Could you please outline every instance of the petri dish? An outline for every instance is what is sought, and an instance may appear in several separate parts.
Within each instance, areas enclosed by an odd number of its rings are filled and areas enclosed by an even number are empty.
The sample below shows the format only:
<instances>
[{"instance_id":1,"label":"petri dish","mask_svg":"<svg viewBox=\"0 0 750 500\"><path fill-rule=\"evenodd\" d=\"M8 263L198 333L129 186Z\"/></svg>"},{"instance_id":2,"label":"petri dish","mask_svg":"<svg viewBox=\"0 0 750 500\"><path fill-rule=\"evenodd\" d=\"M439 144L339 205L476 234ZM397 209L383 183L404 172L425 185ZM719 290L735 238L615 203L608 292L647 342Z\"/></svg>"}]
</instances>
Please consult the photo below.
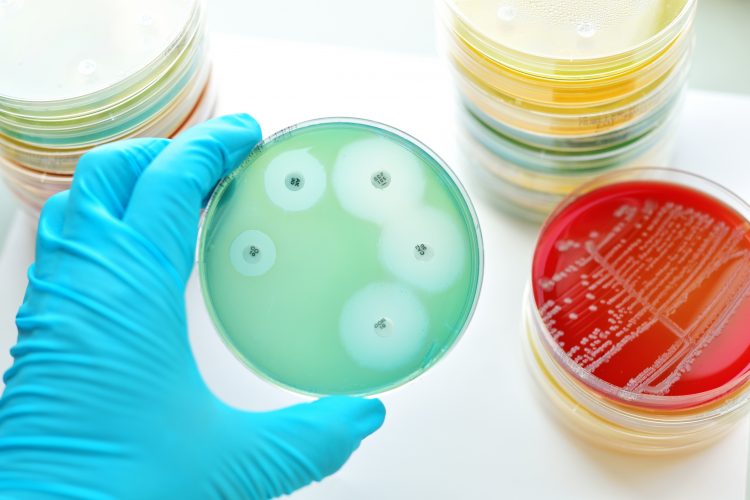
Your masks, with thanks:
<instances>
[{"instance_id":1,"label":"petri dish","mask_svg":"<svg viewBox=\"0 0 750 500\"><path fill-rule=\"evenodd\" d=\"M593 152L619 144L625 144L653 130L679 112L684 90L641 118L622 128L601 132L566 136L532 133L498 121L486 114L480 109L467 100L461 100L462 112L470 115L476 120L495 134L512 140L527 147L540 149L555 153L574 153Z\"/></svg>"},{"instance_id":2,"label":"petri dish","mask_svg":"<svg viewBox=\"0 0 750 500\"><path fill-rule=\"evenodd\" d=\"M593 1L588 0L540 2L527 0L444 0L442 14L449 29L479 52L501 64L527 74L561 80L604 78L626 72L648 60L675 40L690 24L697 4L696 0L641 0Z\"/></svg>"},{"instance_id":3,"label":"petri dish","mask_svg":"<svg viewBox=\"0 0 750 500\"><path fill-rule=\"evenodd\" d=\"M194 41L165 72L156 83L138 90L128 99L108 106L92 109L86 115L75 115L51 119L36 117L19 117L8 114L0 114L0 132L25 142L40 144L59 144L64 145L91 142L121 133L133 124L146 119L178 96L186 86L191 86L199 74L205 73L207 64L206 44L197 33Z\"/></svg>"},{"instance_id":4,"label":"petri dish","mask_svg":"<svg viewBox=\"0 0 750 500\"><path fill-rule=\"evenodd\" d=\"M308 394L368 395L395 388L425 372L455 344L470 321L480 290L482 274L482 243L477 218L465 191L445 163L418 141L395 129L367 120L334 118L303 123L284 130L262 142L241 165L221 182L209 201L199 241L199 269L204 298L218 332L235 355L260 376L282 387Z\"/></svg>"},{"instance_id":5,"label":"petri dish","mask_svg":"<svg viewBox=\"0 0 750 500\"><path fill-rule=\"evenodd\" d=\"M120 0L103 3L92 0L72 0L67 2L8 0L0 4L0 45L16 47L14 51L4 51L0 56L0 73L11 76L0 81L0 104L5 108L23 115L75 114L89 111L93 103L100 102L104 96L114 99L119 95L126 95L134 88L142 88L150 82L157 81L160 63L169 65L173 53L181 48L200 14L201 1L197 0L168 0L157 2L142 0ZM49 39L60 42L49 45Z\"/></svg>"},{"instance_id":6,"label":"petri dish","mask_svg":"<svg viewBox=\"0 0 750 500\"><path fill-rule=\"evenodd\" d=\"M483 55L454 35L447 34L446 51L452 63L458 70L483 83L491 89L529 103L556 108L588 108L622 100L639 91L650 86L664 77L676 67L690 60L683 56L692 49L693 41L692 30L688 30L662 51L639 67L620 75L605 79L563 81L536 77L513 70L497 63Z\"/></svg>"},{"instance_id":7,"label":"petri dish","mask_svg":"<svg viewBox=\"0 0 750 500\"><path fill-rule=\"evenodd\" d=\"M577 191L555 210L542 228L534 255L527 301L526 325L534 370L546 391L565 409L564 416L586 426L579 429L610 445L631 451L666 452L700 446L724 433L747 410L750 399L750 338L746 335L750 314L750 207L734 194L705 178L673 169L629 169L597 178Z\"/></svg>"},{"instance_id":8,"label":"petri dish","mask_svg":"<svg viewBox=\"0 0 750 500\"><path fill-rule=\"evenodd\" d=\"M0 173L13 194L20 200L24 209L33 215L38 215L45 201L51 196L70 187L73 177L73 170L78 158L88 150L76 151L74 155L65 157L66 162L70 163L70 172L36 170L15 162L7 157L0 156ZM189 112L189 116L178 125L172 122L172 118L179 118L180 114L171 113L168 128L162 128L163 134L156 129L152 129L156 136L173 137L190 127L208 119L213 115L216 102L216 88L210 79L194 108ZM40 156L39 158L48 160L58 158L53 156ZM144 130L145 135L152 136L148 130Z\"/></svg>"},{"instance_id":9,"label":"petri dish","mask_svg":"<svg viewBox=\"0 0 750 500\"><path fill-rule=\"evenodd\" d=\"M624 100L590 108L551 108L532 104L498 92L491 89L481 82L460 71L454 71L456 86L463 98L484 114L490 116L492 120L531 134L559 136L557 137L601 134L623 129L656 112L667 102L682 90L685 85L690 68L689 64L680 64L675 69L649 87L630 95Z\"/></svg>"},{"instance_id":10,"label":"petri dish","mask_svg":"<svg viewBox=\"0 0 750 500\"><path fill-rule=\"evenodd\" d=\"M562 177L579 172L600 170L623 164L642 155L660 142L674 127L674 122L682 100L678 99L670 114L645 133L637 137L611 144L601 144L596 150L568 151L561 152L527 145L498 133L472 115L465 112L462 122L466 134L463 139L480 146L485 151L514 165L520 170L532 173L538 172L556 175Z\"/></svg>"},{"instance_id":11,"label":"petri dish","mask_svg":"<svg viewBox=\"0 0 750 500\"><path fill-rule=\"evenodd\" d=\"M553 165L544 168L546 155L541 151L536 152L539 165L534 168L527 168L493 152L470 136L467 131L463 131L461 150L470 167L469 172L475 182L475 188L497 207L536 222L541 222L562 202L565 197L580 186L605 173L618 169L645 165L664 166L670 164L674 148L674 124L669 123L621 151L614 149L607 156L603 155L587 168L558 168ZM587 159L586 155L581 155L581 164Z\"/></svg>"},{"instance_id":12,"label":"petri dish","mask_svg":"<svg viewBox=\"0 0 750 500\"><path fill-rule=\"evenodd\" d=\"M21 142L0 134L0 155L16 163L37 171L59 174L72 174L80 156L92 148L115 140L133 137L171 137L187 124L191 125L207 119L212 115L216 98L214 86L211 78L210 65L206 65L180 93L162 109L158 109L143 122L134 124L123 132L91 143L76 144L64 147L60 145L38 145Z\"/></svg>"},{"instance_id":13,"label":"petri dish","mask_svg":"<svg viewBox=\"0 0 750 500\"><path fill-rule=\"evenodd\" d=\"M38 122L29 127L19 128L10 128L0 125L0 131L14 140L34 146L63 149L90 147L119 139L133 134L134 130L143 129L166 118L179 121L184 118L175 109L182 110L193 105L202 91L210 74L210 65L201 59L196 59L190 68L182 72L179 79L162 94L155 95L145 101L140 102L132 107L119 110L114 108L106 110L105 116L94 122L67 123L62 127L50 122Z\"/></svg>"}]
</instances>

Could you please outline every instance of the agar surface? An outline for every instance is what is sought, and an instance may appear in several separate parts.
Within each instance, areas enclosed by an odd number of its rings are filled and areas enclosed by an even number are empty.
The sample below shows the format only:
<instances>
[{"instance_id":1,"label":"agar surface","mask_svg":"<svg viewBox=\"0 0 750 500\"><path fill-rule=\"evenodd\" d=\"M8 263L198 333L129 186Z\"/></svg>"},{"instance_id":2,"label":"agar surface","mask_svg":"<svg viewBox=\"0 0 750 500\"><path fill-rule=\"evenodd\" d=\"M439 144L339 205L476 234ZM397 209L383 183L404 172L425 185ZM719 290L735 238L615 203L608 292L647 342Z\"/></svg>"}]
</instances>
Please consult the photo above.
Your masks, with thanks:
<instances>
[{"instance_id":1,"label":"agar surface","mask_svg":"<svg viewBox=\"0 0 750 500\"><path fill-rule=\"evenodd\" d=\"M222 184L209 205L201 236L200 259L202 287L213 319L224 339L245 363L260 374L291 389L318 394L369 394L402 384L426 370L452 346L467 323L476 300L481 257L475 219L464 197L439 161L403 136L368 124L324 121L296 127L267 141Z\"/></svg>"},{"instance_id":2,"label":"agar surface","mask_svg":"<svg viewBox=\"0 0 750 500\"><path fill-rule=\"evenodd\" d=\"M628 193L620 202L606 201L606 215L569 214L582 206L563 211L557 218L567 218L573 233L548 245L546 258L557 262L543 274L535 277L536 296L540 314L552 337L575 363L588 372L631 393L661 395L692 393L712 389L739 373L726 374L726 368L738 363L748 344L741 336L750 285L750 249L747 224L728 208L715 201L697 208L691 204L698 192L682 193L670 187L668 196L651 197L648 192L639 194ZM705 353L707 358L693 380L680 389L676 384L694 368ZM732 343L735 355L727 355L726 345L708 349L726 331L729 336L723 344Z\"/></svg>"}]
</instances>

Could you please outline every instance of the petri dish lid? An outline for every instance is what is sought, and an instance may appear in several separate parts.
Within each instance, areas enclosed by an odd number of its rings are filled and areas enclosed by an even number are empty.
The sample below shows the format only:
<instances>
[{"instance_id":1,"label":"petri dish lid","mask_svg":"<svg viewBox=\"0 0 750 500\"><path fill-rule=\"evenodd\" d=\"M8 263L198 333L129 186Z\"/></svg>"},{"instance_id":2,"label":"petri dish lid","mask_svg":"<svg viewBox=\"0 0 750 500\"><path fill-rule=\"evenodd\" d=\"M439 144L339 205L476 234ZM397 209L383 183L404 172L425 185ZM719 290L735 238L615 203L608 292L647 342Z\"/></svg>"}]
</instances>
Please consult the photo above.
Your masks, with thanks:
<instances>
[{"instance_id":1,"label":"petri dish lid","mask_svg":"<svg viewBox=\"0 0 750 500\"><path fill-rule=\"evenodd\" d=\"M444 0L448 26L461 38L492 59L526 73L553 78L594 78L627 70L665 47L690 25L697 0L577 0L573 1L559 0L542 2L529 0Z\"/></svg>"},{"instance_id":2,"label":"petri dish lid","mask_svg":"<svg viewBox=\"0 0 750 500\"><path fill-rule=\"evenodd\" d=\"M113 0L106 2L94 0L70 0L63 2L52 0L7 0L0 3L0 45L15 49L0 52L0 74L6 75L0 82L0 100L31 105L59 101L73 101L119 85L136 76L170 54L176 41L186 32L201 0L165 0L157 2L145 0Z\"/></svg>"},{"instance_id":3,"label":"petri dish lid","mask_svg":"<svg viewBox=\"0 0 750 500\"><path fill-rule=\"evenodd\" d=\"M308 122L286 129L261 143L242 164L219 184L208 204L199 242L199 269L204 298L217 330L239 359L264 378L294 391L311 394L369 395L399 386L427 370L455 344L472 316L481 285L483 255L478 221L465 191L446 165L426 147L400 131L371 121L334 118Z\"/></svg>"},{"instance_id":4,"label":"petri dish lid","mask_svg":"<svg viewBox=\"0 0 750 500\"><path fill-rule=\"evenodd\" d=\"M674 170L649 168L627 170L601 177L578 190L550 216L540 234L533 261L531 281L540 335L553 357L580 385L619 404L653 410L686 410L730 400L746 387L750 376L750 338L747 334L750 311L750 207L732 193L702 177Z\"/></svg>"}]
</instances>

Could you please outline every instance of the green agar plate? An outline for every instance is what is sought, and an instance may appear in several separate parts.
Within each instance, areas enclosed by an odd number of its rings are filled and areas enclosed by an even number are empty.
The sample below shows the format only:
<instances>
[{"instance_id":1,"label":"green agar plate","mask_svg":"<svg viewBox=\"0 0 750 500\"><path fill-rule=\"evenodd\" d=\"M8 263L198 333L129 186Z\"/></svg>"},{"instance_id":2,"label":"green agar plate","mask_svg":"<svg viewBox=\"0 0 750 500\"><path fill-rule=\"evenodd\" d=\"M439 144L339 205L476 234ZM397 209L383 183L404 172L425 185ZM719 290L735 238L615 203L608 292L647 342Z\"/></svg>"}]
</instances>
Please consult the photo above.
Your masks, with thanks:
<instances>
[{"instance_id":1,"label":"green agar plate","mask_svg":"<svg viewBox=\"0 0 750 500\"><path fill-rule=\"evenodd\" d=\"M397 387L426 371L455 344L470 320L479 294L483 262L481 238L477 218L463 188L444 163L420 143L399 131L376 123L353 119L323 119L296 125L267 139L217 187L208 205L199 243L199 265L203 294L216 327L232 351L260 376L292 390L310 394L371 394Z\"/></svg>"}]
</instances>

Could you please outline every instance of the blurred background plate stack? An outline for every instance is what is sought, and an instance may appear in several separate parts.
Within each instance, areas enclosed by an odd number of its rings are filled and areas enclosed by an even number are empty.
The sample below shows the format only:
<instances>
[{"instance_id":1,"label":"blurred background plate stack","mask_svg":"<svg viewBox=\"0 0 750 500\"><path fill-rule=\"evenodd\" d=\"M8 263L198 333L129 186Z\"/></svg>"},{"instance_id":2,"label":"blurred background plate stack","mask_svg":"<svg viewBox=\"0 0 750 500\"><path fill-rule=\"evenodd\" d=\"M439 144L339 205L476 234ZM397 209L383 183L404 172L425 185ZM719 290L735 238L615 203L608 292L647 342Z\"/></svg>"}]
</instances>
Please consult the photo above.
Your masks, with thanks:
<instances>
[{"instance_id":1,"label":"blurred background plate stack","mask_svg":"<svg viewBox=\"0 0 750 500\"><path fill-rule=\"evenodd\" d=\"M7 0L0 3L0 45L15 49L0 52L0 158L0 170L7 185L27 209L37 213L49 196L69 187L79 157L94 147L117 140L135 137L172 137L187 127L210 117L216 104L205 32L205 9L202 0L115 0L104 2L93 0L71 0L64 2L52 0Z\"/></svg>"},{"instance_id":2,"label":"blurred background plate stack","mask_svg":"<svg viewBox=\"0 0 750 500\"><path fill-rule=\"evenodd\" d=\"M532 219L542 219L575 187L606 171L627 166L664 166L670 162L672 133L683 99L694 43L692 29L697 0L598 0L594 1L474 0L443 0L440 6L443 48L449 59L460 98L461 145L478 189L498 205Z\"/></svg>"}]
</instances>

